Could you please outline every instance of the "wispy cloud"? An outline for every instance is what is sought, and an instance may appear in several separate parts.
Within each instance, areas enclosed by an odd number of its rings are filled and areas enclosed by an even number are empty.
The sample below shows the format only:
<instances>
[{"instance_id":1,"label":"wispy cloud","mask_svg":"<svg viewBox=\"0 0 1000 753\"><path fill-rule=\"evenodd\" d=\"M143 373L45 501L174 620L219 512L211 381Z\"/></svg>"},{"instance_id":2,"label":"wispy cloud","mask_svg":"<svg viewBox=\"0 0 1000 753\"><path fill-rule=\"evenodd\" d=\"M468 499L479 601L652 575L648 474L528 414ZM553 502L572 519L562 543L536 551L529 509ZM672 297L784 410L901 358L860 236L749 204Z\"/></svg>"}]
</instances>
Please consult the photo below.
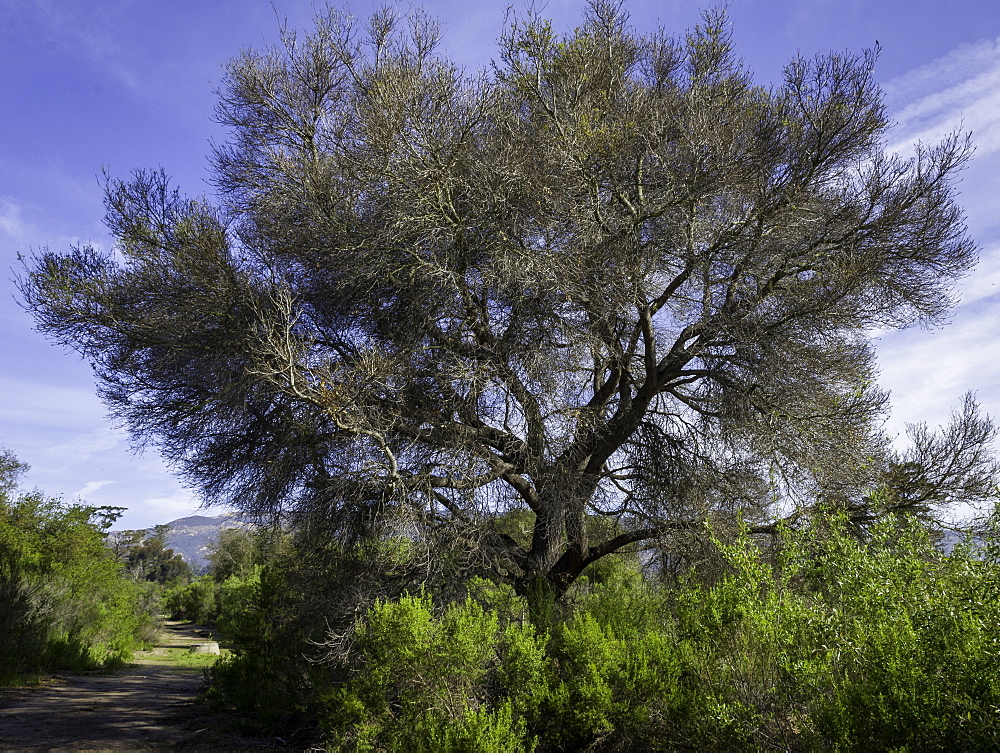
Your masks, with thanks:
<instances>
[{"instance_id":1,"label":"wispy cloud","mask_svg":"<svg viewBox=\"0 0 1000 753\"><path fill-rule=\"evenodd\" d=\"M960 46L947 55L887 83L884 87L890 112L898 124L893 132L895 141L888 146L890 151L907 153L915 142L934 144L953 131L972 131L979 159L1000 150L1000 38Z\"/></svg>"},{"instance_id":2,"label":"wispy cloud","mask_svg":"<svg viewBox=\"0 0 1000 753\"><path fill-rule=\"evenodd\" d=\"M0 394L6 399L0 399L0 421L15 424L30 424L44 430L62 431L64 436L103 422L106 410L90 387L64 386L25 379L0 378Z\"/></svg>"},{"instance_id":3,"label":"wispy cloud","mask_svg":"<svg viewBox=\"0 0 1000 753\"><path fill-rule=\"evenodd\" d=\"M105 424L84 432L79 432L72 436L67 441L47 448L45 452L46 457L52 462L76 465L86 462L99 453L113 449L126 441L127 435L123 431Z\"/></svg>"},{"instance_id":4,"label":"wispy cloud","mask_svg":"<svg viewBox=\"0 0 1000 753\"><path fill-rule=\"evenodd\" d=\"M0 232L8 239L19 245L29 241L34 237L36 230L25 218L23 206L11 198L0 195Z\"/></svg>"},{"instance_id":5,"label":"wispy cloud","mask_svg":"<svg viewBox=\"0 0 1000 753\"><path fill-rule=\"evenodd\" d=\"M123 48L121 31L118 27L117 19L128 7L130 3L113 0L109 2L91 2L81 5L63 3L50 0L36 0L36 7L47 23L48 28L63 39L72 41L82 56L100 65L123 85L134 92L141 93L143 89L141 82L128 65L129 55L127 50Z\"/></svg>"},{"instance_id":6,"label":"wispy cloud","mask_svg":"<svg viewBox=\"0 0 1000 753\"><path fill-rule=\"evenodd\" d=\"M0 250L13 259L15 253L27 253L34 249L48 247L62 251L83 243L99 249L110 245L108 233L104 228L93 223L89 229L93 233L90 238L62 233L52 228L60 223L60 218L43 217L43 212L31 203L9 195L0 195ZM84 195L86 189L67 176L49 173L45 179L49 186L65 195Z\"/></svg>"},{"instance_id":7,"label":"wispy cloud","mask_svg":"<svg viewBox=\"0 0 1000 753\"><path fill-rule=\"evenodd\" d=\"M33 466L32 481L40 484L51 493L63 492L84 486L98 474L105 478L109 477L119 458L129 458L128 437L124 430L113 425L105 417L106 410L90 388L83 386L68 386L18 379L0 379L0 401L0 445L10 445L22 460Z\"/></svg>"},{"instance_id":8,"label":"wispy cloud","mask_svg":"<svg viewBox=\"0 0 1000 753\"><path fill-rule=\"evenodd\" d=\"M930 331L917 329L878 333L878 351L881 368L880 383L892 392L893 414L886 428L893 434L903 436L905 423L925 422L932 426L944 424L965 391L975 391L985 411L996 416L1000 411L1000 361L997 357L997 334L1000 330L1000 239L995 232L995 177L1000 171L1000 38L963 45L944 56L885 84L887 106L896 123L888 150L908 155L916 142L935 144L954 131L971 131L977 153L961 187L960 202L969 212L970 225L978 227L983 245L979 266L958 286L958 304L947 326Z\"/></svg>"},{"instance_id":9,"label":"wispy cloud","mask_svg":"<svg viewBox=\"0 0 1000 753\"><path fill-rule=\"evenodd\" d=\"M196 514L219 514L228 510L219 506L204 508L198 498L188 490L178 489L168 496L155 496L141 499L123 515L120 523L115 526L135 529L143 528Z\"/></svg>"},{"instance_id":10,"label":"wispy cloud","mask_svg":"<svg viewBox=\"0 0 1000 753\"><path fill-rule=\"evenodd\" d=\"M1000 294L1000 243L994 243L983 248L980 257L979 263L971 275L963 282L961 292L961 306L969 306L979 303Z\"/></svg>"},{"instance_id":11,"label":"wispy cloud","mask_svg":"<svg viewBox=\"0 0 1000 753\"><path fill-rule=\"evenodd\" d=\"M961 306L955 313L954 321L945 328L929 331L914 329L886 334L881 337L878 348L881 371L880 383L892 391L893 415L887 427L892 434L902 434L905 423L925 422L933 426L944 424L966 390L976 392L986 412L996 416L1000 410L1000 363L997 358L996 337L1000 329L1000 310L995 306Z\"/></svg>"},{"instance_id":12,"label":"wispy cloud","mask_svg":"<svg viewBox=\"0 0 1000 753\"><path fill-rule=\"evenodd\" d=\"M85 499L105 487L115 483L113 480L103 480L99 481L90 481L83 487L75 492L72 496L75 498Z\"/></svg>"}]
</instances>

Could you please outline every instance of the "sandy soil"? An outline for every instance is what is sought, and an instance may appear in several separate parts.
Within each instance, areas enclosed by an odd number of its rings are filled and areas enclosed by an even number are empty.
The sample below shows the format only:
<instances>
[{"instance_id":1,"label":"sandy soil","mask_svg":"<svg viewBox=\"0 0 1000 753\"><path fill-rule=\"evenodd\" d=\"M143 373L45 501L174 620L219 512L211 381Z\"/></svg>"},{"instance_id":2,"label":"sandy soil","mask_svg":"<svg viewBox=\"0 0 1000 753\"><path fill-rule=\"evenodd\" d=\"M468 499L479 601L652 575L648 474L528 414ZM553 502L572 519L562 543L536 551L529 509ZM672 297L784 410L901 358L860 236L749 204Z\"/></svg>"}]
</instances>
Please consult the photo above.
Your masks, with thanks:
<instances>
[{"instance_id":1,"label":"sandy soil","mask_svg":"<svg viewBox=\"0 0 1000 753\"><path fill-rule=\"evenodd\" d=\"M224 731L225 721L212 715L193 700L204 686L203 672L197 669L158 665L150 662L149 655L168 647L182 646L206 640L204 629L186 623L167 622L161 634L160 644L146 655L138 653L134 664L122 670L102 675L58 675L36 688L11 690L0 697L0 750L154 750L166 748L196 750L229 749L256 749L280 746L280 741L253 739Z\"/></svg>"}]
</instances>

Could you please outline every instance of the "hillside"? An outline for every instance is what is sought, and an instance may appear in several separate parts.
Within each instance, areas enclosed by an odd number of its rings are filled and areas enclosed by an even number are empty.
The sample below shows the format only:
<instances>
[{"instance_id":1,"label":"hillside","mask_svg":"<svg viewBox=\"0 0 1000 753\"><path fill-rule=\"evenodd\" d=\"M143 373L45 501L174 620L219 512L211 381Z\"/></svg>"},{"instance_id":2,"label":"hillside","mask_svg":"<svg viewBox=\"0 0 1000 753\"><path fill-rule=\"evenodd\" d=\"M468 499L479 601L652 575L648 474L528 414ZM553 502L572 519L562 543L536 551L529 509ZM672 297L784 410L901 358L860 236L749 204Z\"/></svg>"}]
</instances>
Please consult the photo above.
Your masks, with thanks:
<instances>
[{"instance_id":1,"label":"hillside","mask_svg":"<svg viewBox=\"0 0 1000 753\"><path fill-rule=\"evenodd\" d=\"M170 528L166 543L169 548L182 555L196 572L207 564L207 555L222 530L232 528L244 528L248 525L234 516L225 514L212 517L197 515L177 519L167 524Z\"/></svg>"}]
</instances>

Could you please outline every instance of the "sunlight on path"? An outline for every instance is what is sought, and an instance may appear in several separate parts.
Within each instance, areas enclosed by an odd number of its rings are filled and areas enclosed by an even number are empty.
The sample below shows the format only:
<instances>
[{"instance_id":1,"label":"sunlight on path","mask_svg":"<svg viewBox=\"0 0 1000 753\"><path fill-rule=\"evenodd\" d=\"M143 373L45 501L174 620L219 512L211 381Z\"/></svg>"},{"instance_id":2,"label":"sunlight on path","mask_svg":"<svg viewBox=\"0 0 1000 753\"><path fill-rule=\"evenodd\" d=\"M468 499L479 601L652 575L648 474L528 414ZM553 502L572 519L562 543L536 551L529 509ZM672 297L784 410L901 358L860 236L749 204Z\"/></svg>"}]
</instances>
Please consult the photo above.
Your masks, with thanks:
<instances>
[{"instance_id":1,"label":"sunlight on path","mask_svg":"<svg viewBox=\"0 0 1000 753\"><path fill-rule=\"evenodd\" d=\"M161 643L150 652L137 652L135 664L110 675L59 675L52 684L9 698L0 705L0 749L155 749L167 747L198 747L205 729L199 729L199 716L203 713L193 702L204 684L203 672L197 666L207 666L215 657L189 654L190 659L182 658L188 645L207 640L200 627L168 621L164 627ZM177 665L182 661L199 665L194 667Z\"/></svg>"}]
</instances>

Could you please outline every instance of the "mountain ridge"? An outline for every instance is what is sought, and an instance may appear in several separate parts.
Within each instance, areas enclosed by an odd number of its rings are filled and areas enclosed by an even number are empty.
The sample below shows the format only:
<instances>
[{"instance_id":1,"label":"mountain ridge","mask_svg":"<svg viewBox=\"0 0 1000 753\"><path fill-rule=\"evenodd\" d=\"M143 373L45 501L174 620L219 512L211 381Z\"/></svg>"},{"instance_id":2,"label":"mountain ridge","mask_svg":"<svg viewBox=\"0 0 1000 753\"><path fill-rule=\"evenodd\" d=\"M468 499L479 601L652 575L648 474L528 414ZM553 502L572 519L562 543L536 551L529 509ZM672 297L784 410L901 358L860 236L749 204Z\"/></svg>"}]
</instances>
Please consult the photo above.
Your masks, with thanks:
<instances>
[{"instance_id":1,"label":"mountain ridge","mask_svg":"<svg viewBox=\"0 0 1000 753\"><path fill-rule=\"evenodd\" d=\"M176 519L165 524L168 528L165 544L177 554L180 554L196 573L204 570L208 564L208 556L223 530L237 528L247 528L251 525L230 513L215 516L193 515ZM148 535L154 532L155 526L140 530Z\"/></svg>"}]
</instances>

